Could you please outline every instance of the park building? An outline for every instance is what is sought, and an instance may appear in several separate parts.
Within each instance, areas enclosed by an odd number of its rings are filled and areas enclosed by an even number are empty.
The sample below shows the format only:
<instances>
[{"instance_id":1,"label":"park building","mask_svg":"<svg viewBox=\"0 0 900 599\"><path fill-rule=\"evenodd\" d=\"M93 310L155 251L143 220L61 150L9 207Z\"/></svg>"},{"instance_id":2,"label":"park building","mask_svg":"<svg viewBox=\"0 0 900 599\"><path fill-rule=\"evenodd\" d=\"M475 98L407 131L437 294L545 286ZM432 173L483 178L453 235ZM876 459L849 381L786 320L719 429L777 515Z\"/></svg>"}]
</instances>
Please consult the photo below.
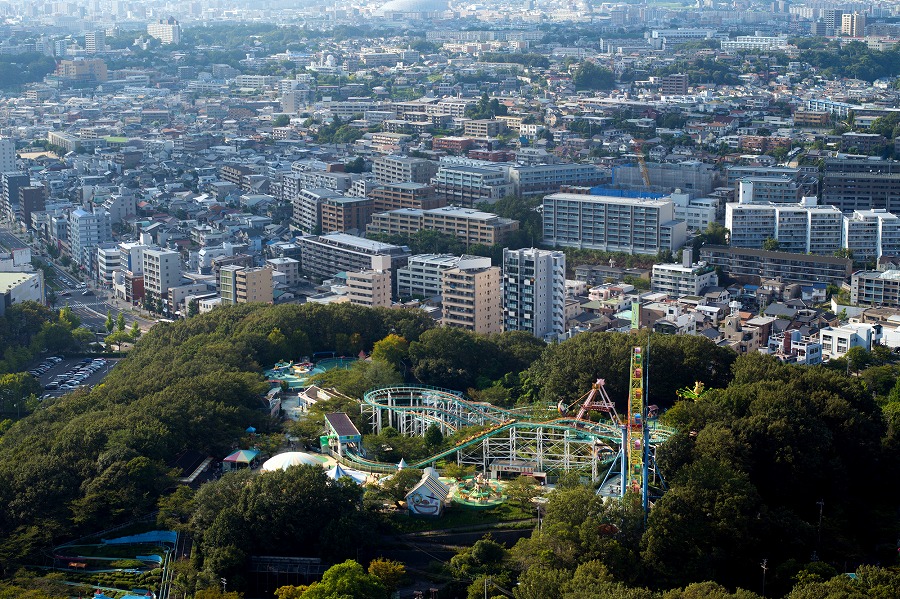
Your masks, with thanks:
<instances>
[{"instance_id":1,"label":"park building","mask_svg":"<svg viewBox=\"0 0 900 599\"><path fill-rule=\"evenodd\" d=\"M147 25L147 33L149 36L160 40L163 45L174 44L180 44L181 40L181 28L179 22L171 16L166 19L161 19Z\"/></svg>"},{"instance_id":2,"label":"park building","mask_svg":"<svg viewBox=\"0 0 900 599\"><path fill-rule=\"evenodd\" d=\"M515 193L515 185L509 181L505 170L499 167L475 166L467 164L456 164L447 162L442 164L431 181L436 192L447 204L463 206L470 206L483 201L496 201L508 195Z\"/></svg>"},{"instance_id":3,"label":"park building","mask_svg":"<svg viewBox=\"0 0 900 599\"><path fill-rule=\"evenodd\" d=\"M545 196L543 204L543 228L545 244L560 246L623 252L631 254L656 254L661 250L677 251L686 241L686 222L676 220L673 202L669 199L648 199L561 193Z\"/></svg>"},{"instance_id":4,"label":"park building","mask_svg":"<svg viewBox=\"0 0 900 599\"><path fill-rule=\"evenodd\" d=\"M840 285L851 275L853 263L850 259L832 256L823 256L744 248L709 245L703 245L700 250L701 259L722 270L727 275L743 283L759 284L762 280L779 279L788 284L793 283L807 284L822 282Z\"/></svg>"}]
</instances>

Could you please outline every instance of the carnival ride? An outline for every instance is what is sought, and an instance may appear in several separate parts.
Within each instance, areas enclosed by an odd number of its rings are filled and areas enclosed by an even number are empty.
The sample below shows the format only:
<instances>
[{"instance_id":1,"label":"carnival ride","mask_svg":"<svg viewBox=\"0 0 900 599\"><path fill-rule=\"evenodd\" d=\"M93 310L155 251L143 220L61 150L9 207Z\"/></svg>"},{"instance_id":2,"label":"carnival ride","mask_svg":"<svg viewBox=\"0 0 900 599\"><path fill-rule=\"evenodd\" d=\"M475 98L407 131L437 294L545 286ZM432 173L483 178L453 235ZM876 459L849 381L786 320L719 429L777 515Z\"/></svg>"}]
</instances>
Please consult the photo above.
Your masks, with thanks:
<instances>
[{"instance_id":1,"label":"carnival ride","mask_svg":"<svg viewBox=\"0 0 900 599\"><path fill-rule=\"evenodd\" d=\"M380 388L364 394L362 412L368 416L373 431L380 434L385 427L392 427L404 436L423 436L430 426L436 425L445 436L451 435L455 442L450 448L405 466L412 468L423 468L455 455L455 461L461 465L475 465L482 473L545 474L579 471L597 481L605 472L604 483L618 470L623 479L618 486L620 496L629 488L645 494L655 462L653 448L668 438L674 431L659 425L653 407L645 407L643 382L644 374L642 349L636 346L632 352L631 383L627 417L621 419L605 389L605 380L597 379L589 392L567 407L562 402L556 407L560 414L553 419L553 406L537 406L521 409L506 409L466 398L461 392L425 386L411 385ZM346 444L340 457L358 469L384 473L395 472L400 466L367 459L358 444ZM465 434L465 427L481 427L461 438L455 439L456 434ZM588 418L595 412L604 414L599 422ZM580 407L574 416L568 415L576 405Z\"/></svg>"}]
</instances>

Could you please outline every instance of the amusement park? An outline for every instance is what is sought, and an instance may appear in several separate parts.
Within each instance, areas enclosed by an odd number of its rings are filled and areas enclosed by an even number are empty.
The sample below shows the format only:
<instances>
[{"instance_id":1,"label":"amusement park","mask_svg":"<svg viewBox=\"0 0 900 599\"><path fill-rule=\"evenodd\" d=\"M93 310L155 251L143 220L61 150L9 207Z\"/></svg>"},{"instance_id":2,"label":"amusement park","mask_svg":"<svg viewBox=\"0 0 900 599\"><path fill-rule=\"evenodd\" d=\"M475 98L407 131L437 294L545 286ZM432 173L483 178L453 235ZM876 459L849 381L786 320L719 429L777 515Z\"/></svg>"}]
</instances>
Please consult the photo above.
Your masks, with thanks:
<instances>
[{"instance_id":1,"label":"amusement park","mask_svg":"<svg viewBox=\"0 0 900 599\"><path fill-rule=\"evenodd\" d=\"M639 496L645 513L665 489L665 480L656 467L656 448L675 432L659 423L659 409L647 401L648 356L644 347L631 347L627 401L619 402L626 407L621 414L607 392L605 380L599 377L583 395L571 402L560 400L558 404L505 408L470 399L460 391L423 385L407 384L370 389L358 402L360 415L373 436L392 430L404 437L422 437L436 428L447 442L431 455L394 463L377 460L366 451L362 433L346 412L325 414L325 427L319 439L320 455L304 454L306 463L312 461L333 469L342 467L348 476L366 484L380 485L401 470L422 470L422 479L407 492L406 503L410 515L441 515L447 505L486 509L502 504L507 499L505 488L510 480L524 475L543 488L551 488L560 476L570 474L596 486L599 496L623 498L627 491ZM324 362L279 363L265 374L271 383L301 394L314 375L331 368L345 368L356 359L332 358ZM451 463L454 474L464 468L465 476L441 476Z\"/></svg>"}]
</instances>

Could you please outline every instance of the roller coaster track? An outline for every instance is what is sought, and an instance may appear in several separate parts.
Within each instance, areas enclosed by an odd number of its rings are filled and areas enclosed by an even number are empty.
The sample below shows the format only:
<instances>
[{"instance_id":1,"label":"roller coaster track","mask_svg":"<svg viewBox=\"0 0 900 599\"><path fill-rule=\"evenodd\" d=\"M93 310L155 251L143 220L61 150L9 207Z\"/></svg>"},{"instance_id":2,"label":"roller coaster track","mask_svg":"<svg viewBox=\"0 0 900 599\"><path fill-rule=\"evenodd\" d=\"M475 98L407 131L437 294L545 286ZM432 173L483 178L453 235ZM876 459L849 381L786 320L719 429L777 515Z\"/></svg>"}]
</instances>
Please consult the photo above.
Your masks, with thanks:
<instances>
[{"instance_id":1,"label":"roller coaster track","mask_svg":"<svg viewBox=\"0 0 900 599\"><path fill-rule=\"evenodd\" d=\"M423 468L455 454L459 462L488 466L494 460L530 460L547 469L591 469L596 477L598 467L612 462L622 438L622 429L612 422L594 422L567 417L544 420L551 409L510 410L467 399L460 392L425 386L401 386L376 389L365 394L362 405L363 412L370 415L374 431L379 432L386 426L395 426L404 435L423 435L428 426L436 423L447 433L453 434L462 426L485 426L489 428L455 442L453 446L417 462L410 464L409 468ZM352 445L347 447L343 460L348 465L364 470L383 473L397 471L398 465L370 460L360 455L359 448ZM661 427L651 428L651 442L658 443L668 438L672 431Z\"/></svg>"}]
</instances>

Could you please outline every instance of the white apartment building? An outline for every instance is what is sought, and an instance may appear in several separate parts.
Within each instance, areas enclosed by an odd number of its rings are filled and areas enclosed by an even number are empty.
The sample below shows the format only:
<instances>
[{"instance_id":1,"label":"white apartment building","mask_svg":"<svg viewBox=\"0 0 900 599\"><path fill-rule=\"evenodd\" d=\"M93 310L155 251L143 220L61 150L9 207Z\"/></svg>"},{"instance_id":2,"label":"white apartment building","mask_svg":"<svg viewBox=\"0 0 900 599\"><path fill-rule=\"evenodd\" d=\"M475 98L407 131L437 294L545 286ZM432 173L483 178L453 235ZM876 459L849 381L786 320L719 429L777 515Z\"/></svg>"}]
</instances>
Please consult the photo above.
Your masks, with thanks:
<instances>
[{"instance_id":1,"label":"white apartment building","mask_svg":"<svg viewBox=\"0 0 900 599\"><path fill-rule=\"evenodd\" d=\"M515 192L515 185L509 181L507 174L502 168L473 166L462 164L454 164L444 161L430 182L438 195L444 197L448 204L470 206L479 201L486 200L497 200Z\"/></svg>"},{"instance_id":2,"label":"white apartment building","mask_svg":"<svg viewBox=\"0 0 900 599\"><path fill-rule=\"evenodd\" d=\"M313 234L321 228L321 216L322 204L325 199L343 197L340 193L327 189L315 188L313 189L300 189L292 201L292 224L304 233Z\"/></svg>"},{"instance_id":3,"label":"white apartment building","mask_svg":"<svg viewBox=\"0 0 900 599\"><path fill-rule=\"evenodd\" d=\"M519 195L531 195L558 192L562 186L591 186L599 184L608 174L593 164L566 163L564 164L544 164L528 166L514 166L509 168L509 180L515 187L515 193Z\"/></svg>"},{"instance_id":4,"label":"white apartment building","mask_svg":"<svg viewBox=\"0 0 900 599\"><path fill-rule=\"evenodd\" d=\"M883 255L900 255L900 217L883 209L856 210L852 215L844 218L843 223L844 247L852 252L853 259L858 260L877 259Z\"/></svg>"},{"instance_id":5,"label":"white apartment building","mask_svg":"<svg viewBox=\"0 0 900 599\"><path fill-rule=\"evenodd\" d=\"M421 254L410 256L406 266L397 269L396 274L397 295L401 298L419 297L430 298L440 296L442 287L442 273L452 268L467 270L491 267L491 261L489 257L468 256L456 256L449 254Z\"/></svg>"},{"instance_id":6,"label":"white apartment building","mask_svg":"<svg viewBox=\"0 0 900 599\"><path fill-rule=\"evenodd\" d=\"M620 251L633 254L657 254L660 249L677 250L685 243L687 226L685 222L676 220L673 202L669 199L642 199L563 193L557 193L546 196L543 203L543 229L545 242L554 245L611 251Z\"/></svg>"},{"instance_id":7,"label":"white apartment building","mask_svg":"<svg viewBox=\"0 0 900 599\"><path fill-rule=\"evenodd\" d=\"M708 198L690 199L690 194L682 193L677 191L670 196L673 203L675 220L684 221L688 230L705 231L711 222L716 222L718 209L720 205L718 200L714 198Z\"/></svg>"},{"instance_id":8,"label":"white apartment building","mask_svg":"<svg viewBox=\"0 0 900 599\"><path fill-rule=\"evenodd\" d=\"M173 18L169 17L147 25L147 32L149 36L160 40L164 44L180 44L181 38L181 28L179 22Z\"/></svg>"},{"instance_id":9,"label":"white apartment building","mask_svg":"<svg viewBox=\"0 0 900 599\"><path fill-rule=\"evenodd\" d=\"M68 229L71 257L76 263L82 266L90 266L92 254L99 245L112 241L112 235L109 214L105 212L92 213L81 209L77 209L70 212Z\"/></svg>"},{"instance_id":10,"label":"white apartment building","mask_svg":"<svg viewBox=\"0 0 900 599\"><path fill-rule=\"evenodd\" d=\"M733 40L722 40L721 45L722 50L758 50L769 51L787 48L789 42L787 36L765 36L755 35L753 36L738 36Z\"/></svg>"},{"instance_id":11,"label":"white apartment building","mask_svg":"<svg viewBox=\"0 0 900 599\"><path fill-rule=\"evenodd\" d=\"M162 249L145 249L143 253L143 266L145 291L149 297L156 299L162 299L166 297L169 289L180 285L182 278L182 263L178 252Z\"/></svg>"},{"instance_id":12,"label":"white apartment building","mask_svg":"<svg viewBox=\"0 0 900 599\"><path fill-rule=\"evenodd\" d=\"M503 250L503 316L504 330L522 330L530 332L536 337L552 341L559 340L565 332L565 302L566 298L565 275L565 255L559 251L532 249Z\"/></svg>"},{"instance_id":13,"label":"white apartment building","mask_svg":"<svg viewBox=\"0 0 900 599\"><path fill-rule=\"evenodd\" d=\"M698 296L708 287L714 287L718 285L718 278L714 267L703 261L694 263L692 250L684 248L681 263L667 264L657 264L653 266L651 281L651 291L666 294L673 297Z\"/></svg>"},{"instance_id":14,"label":"white apartment building","mask_svg":"<svg viewBox=\"0 0 900 599\"><path fill-rule=\"evenodd\" d=\"M121 270L122 256L120 248L111 244L103 245L97 248L97 278L100 283L105 285L112 286L114 278L115 271Z\"/></svg>"},{"instance_id":15,"label":"white apartment building","mask_svg":"<svg viewBox=\"0 0 900 599\"><path fill-rule=\"evenodd\" d=\"M731 245L735 247L761 249L768 238L778 241L780 251L824 255L832 255L842 247L844 218L839 209L830 205L817 205L816 197L806 197L798 204L791 205L771 203L765 204L739 202L726 204L725 227L731 231Z\"/></svg>"}]
</instances>

